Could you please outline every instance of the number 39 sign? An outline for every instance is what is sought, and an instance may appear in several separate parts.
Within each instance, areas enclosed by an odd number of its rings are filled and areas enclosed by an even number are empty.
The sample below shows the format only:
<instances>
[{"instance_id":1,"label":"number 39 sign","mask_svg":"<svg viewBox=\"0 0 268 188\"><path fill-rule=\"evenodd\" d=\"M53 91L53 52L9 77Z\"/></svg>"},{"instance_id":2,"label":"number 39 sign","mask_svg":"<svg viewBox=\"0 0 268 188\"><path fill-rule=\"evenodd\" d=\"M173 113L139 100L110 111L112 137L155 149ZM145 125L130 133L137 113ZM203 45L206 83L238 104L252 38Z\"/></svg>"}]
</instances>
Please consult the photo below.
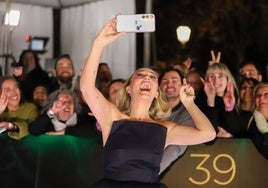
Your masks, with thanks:
<instances>
[{"instance_id":1,"label":"number 39 sign","mask_svg":"<svg viewBox=\"0 0 268 188\"><path fill-rule=\"evenodd\" d=\"M170 188L228 188L240 187L247 188L257 187L260 188L267 188L268 186L267 176L268 162L257 150L251 140L247 139L219 139L212 145L203 145L189 146L185 154L174 163L161 181Z\"/></svg>"},{"instance_id":2,"label":"number 39 sign","mask_svg":"<svg viewBox=\"0 0 268 188\"><path fill-rule=\"evenodd\" d=\"M191 157L197 158L201 158L202 159L200 163L197 165L195 169L199 172L202 173L204 173L204 179L194 179L194 177L190 177L189 180L191 182L194 184L199 185L203 185L208 183L211 179L212 178L215 183L219 185L226 185L230 183L231 183L235 176L236 170L236 166L235 161L230 155L226 154L220 154L216 156L213 160L213 169L216 173L223 174L230 174L228 179L221 180L219 179L213 178L212 172L207 168L204 166L202 165L205 164L207 162L210 157L210 155L208 154L191 154ZM222 158L228 159L230 163L229 163L228 167L223 169L223 168L219 166L219 162L220 163Z\"/></svg>"}]
</instances>

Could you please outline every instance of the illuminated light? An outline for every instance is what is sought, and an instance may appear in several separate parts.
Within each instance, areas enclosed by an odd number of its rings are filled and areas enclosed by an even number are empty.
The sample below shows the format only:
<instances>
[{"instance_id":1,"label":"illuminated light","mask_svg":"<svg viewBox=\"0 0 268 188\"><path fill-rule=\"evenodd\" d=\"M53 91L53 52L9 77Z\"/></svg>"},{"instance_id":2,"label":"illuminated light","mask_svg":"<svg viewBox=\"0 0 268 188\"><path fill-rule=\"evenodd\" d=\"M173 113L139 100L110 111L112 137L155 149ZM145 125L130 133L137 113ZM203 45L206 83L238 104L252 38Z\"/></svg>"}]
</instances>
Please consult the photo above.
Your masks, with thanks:
<instances>
[{"instance_id":1,"label":"illuminated light","mask_svg":"<svg viewBox=\"0 0 268 188\"><path fill-rule=\"evenodd\" d=\"M176 29L177 35L177 39L183 44L184 44L189 41L191 32L191 29L187 26L180 26Z\"/></svg>"},{"instance_id":2,"label":"illuminated light","mask_svg":"<svg viewBox=\"0 0 268 188\"><path fill-rule=\"evenodd\" d=\"M5 25L16 26L19 24L20 16L20 11L18 10L10 10L7 14L6 12L5 19Z\"/></svg>"}]
</instances>

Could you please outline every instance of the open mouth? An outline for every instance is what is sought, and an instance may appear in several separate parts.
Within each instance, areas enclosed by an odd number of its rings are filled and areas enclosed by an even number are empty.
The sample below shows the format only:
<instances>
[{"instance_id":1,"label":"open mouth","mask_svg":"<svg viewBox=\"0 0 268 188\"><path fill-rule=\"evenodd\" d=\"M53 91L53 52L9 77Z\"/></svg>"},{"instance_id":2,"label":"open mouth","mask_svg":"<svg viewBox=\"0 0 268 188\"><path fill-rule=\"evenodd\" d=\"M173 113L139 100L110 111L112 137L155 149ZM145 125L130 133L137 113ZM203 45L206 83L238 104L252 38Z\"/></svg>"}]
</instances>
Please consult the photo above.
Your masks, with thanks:
<instances>
[{"instance_id":1,"label":"open mouth","mask_svg":"<svg viewBox=\"0 0 268 188\"><path fill-rule=\"evenodd\" d=\"M140 89L140 90L145 91L150 91L151 89L151 85L149 83L145 82L141 84Z\"/></svg>"},{"instance_id":2,"label":"open mouth","mask_svg":"<svg viewBox=\"0 0 268 188\"><path fill-rule=\"evenodd\" d=\"M166 92L174 92L176 90L174 88L168 87L170 88L166 88Z\"/></svg>"},{"instance_id":3,"label":"open mouth","mask_svg":"<svg viewBox=\"0 0 268 188\"><path fill-rule=\"evenodd\" d=\"M39 103L43 103L45 101L42 99L37 99L36 101Z\"/></svg>"},{"instance_id":4,"label":"open mouth","mask_svg":"<svg viewBox=\"0 0 268 188\"><path fill-rule=\"evenodd\" d=\"M70 112L71 111L70 108L66 108L62 111L66 112Z\"/></svg>"},{"instance_id":5,"label":"open mouth","mask_svg":"<svg viewBox=\"0 0 268 188\"><path fill-rule=\"evenodd\" d=\"M18 96L14 96L10 98L10 100L15 101L16 101L18 100Z\"/></svg>"}]
</instances>

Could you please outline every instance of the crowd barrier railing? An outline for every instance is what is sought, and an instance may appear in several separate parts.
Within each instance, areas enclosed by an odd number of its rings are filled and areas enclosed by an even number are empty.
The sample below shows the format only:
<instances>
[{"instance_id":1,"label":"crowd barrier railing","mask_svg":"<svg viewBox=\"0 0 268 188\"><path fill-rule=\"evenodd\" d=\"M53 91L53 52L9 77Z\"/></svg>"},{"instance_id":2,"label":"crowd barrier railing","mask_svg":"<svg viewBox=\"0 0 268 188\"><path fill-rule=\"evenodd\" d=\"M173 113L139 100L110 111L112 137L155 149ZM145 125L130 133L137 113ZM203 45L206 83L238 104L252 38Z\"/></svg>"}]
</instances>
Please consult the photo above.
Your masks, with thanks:
<instances>
[{"instance_id":1,"label":"crowd barrier railing","mask_svg":"<svg viewBox=\"0 0 268 188\"><path fill-rule=\"evenodd\" d=\"M52 136L48 135L34 136L27 136L20 140L13 140L4 134L0 134L0 182L1 188L26 187L41 188L45 187L54 188L58 187L71 188L75 187L84 188L89 188L96 181L103 177L103 165L102 146L100 138L80 138L66 135L62 136ZM253 188L268 188L268 162L256 149L253 143L248 139L218 139L214 144L210 145L202 144L188 147L186 153L173 164L160 181L165 184L170 188Z\"/></svg>"}]
</instances>

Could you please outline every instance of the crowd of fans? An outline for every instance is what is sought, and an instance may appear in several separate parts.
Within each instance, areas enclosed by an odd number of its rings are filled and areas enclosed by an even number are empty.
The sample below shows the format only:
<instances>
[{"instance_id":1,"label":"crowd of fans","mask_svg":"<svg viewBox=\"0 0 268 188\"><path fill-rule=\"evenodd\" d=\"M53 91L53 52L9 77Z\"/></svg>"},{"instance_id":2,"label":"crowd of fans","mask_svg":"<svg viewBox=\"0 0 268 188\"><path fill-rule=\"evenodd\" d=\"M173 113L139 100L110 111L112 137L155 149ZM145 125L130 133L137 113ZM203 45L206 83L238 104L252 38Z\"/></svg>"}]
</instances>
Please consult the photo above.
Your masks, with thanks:
<instances>
[{"instance_id":1,"label":"crowd of fans","mask_svg":"<svg viewBox=\"0 0 268 188\"><path fill-rule=\"evenodd\" d=\"M206 115L213 125L217 135L216 139L206 144L213 144L217 138L251 138L258 150L268 160L268 85L257 66L254 62L246 62L240 66L240 74L236 77L233 76L228 68L221 59L221 53L219 52L216 57L212 50L211 53L212 58L208 63L208 67L205 73L202 73L194 67L191 66L191 58L180 64L169 67L165 70L159 70L159 86L164 96L172 111L167 120L168 120L188 126L194 125L193 121L180 100L179 92L182 85L183 77L194 88L195 94L195 102L202 112ZM0 97L0 120L1 132L15 139L20 139L30 134L35 135L47 134L54 135L60 135L67 134L80 137L84 137L101 136L101 128L88 106L85 102L80 90L80 75L74 80L75 74L73 62L70 56L65 54L56 59L55 64L55 73L53 77L49 77L47 72L40 67L38 55L34 51L28 50L24 50L21 55L17 64L13 66L13 75L1 76L0 83L1 94ZM116 104L116 94L123 86L126 80L122 79L113 79L112 72L107 63L101 62L99 66L97 75L96 86L110 102ZM166 148L163 157L160 168L160 174L175 160L185 152L187 146L171 146Z\"/></svg>"}]
</instances>

